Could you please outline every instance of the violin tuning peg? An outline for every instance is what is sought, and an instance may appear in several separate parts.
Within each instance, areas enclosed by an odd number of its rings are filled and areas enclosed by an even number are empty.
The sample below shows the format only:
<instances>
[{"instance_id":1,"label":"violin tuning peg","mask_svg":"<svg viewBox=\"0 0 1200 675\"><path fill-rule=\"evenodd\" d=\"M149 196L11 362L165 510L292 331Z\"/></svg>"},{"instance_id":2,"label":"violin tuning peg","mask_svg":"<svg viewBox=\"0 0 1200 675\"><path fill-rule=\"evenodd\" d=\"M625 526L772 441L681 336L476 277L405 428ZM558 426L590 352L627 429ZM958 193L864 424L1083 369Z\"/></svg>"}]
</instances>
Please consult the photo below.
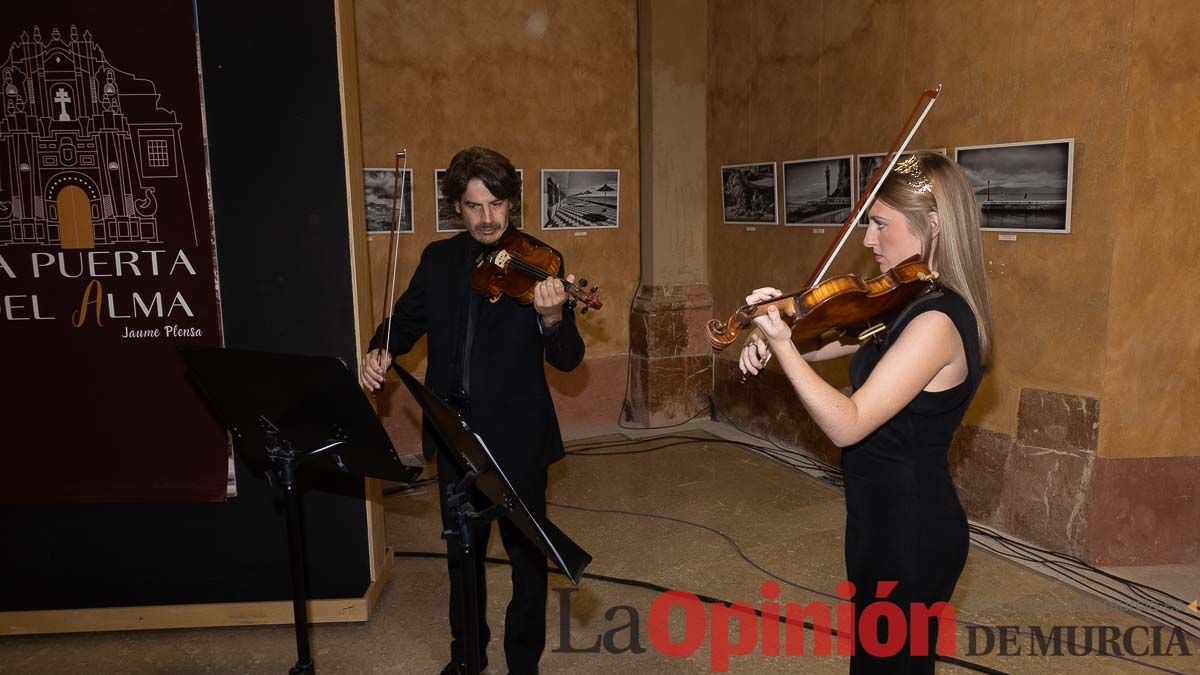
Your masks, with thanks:
<instances>
[{"instance_id":1,"label":"violin tuning peg","mask_svg":"<svg viewBox=\"0 0 1200 675\"><path fill-rule=\"evenodd\" d=\"M581 316L582 315L586 315L590 307L586 306L580 311Z\"/></svg>"},{"instance_id":2,"label":"violin tuning peg","mask_svg":"<svg viewBox=\"0 0 1200 675\"><path fill-rule=\"evenodd\" d=\"M594 294L598 292L599 289L598 286L593 286L590 292L590 293Z\"/></svg>"},{"instance_id":3,"label":"violin tuning peg","mask_svg":"<svg viewBox=\"0 0 1200 675\"><path fill-rule=\"evenodd\" d=\"M580 279L577 281L577 285L581 288L586 288L588 284L588 282L585 277L584 279Z\"/></svg>"}]
</instances>

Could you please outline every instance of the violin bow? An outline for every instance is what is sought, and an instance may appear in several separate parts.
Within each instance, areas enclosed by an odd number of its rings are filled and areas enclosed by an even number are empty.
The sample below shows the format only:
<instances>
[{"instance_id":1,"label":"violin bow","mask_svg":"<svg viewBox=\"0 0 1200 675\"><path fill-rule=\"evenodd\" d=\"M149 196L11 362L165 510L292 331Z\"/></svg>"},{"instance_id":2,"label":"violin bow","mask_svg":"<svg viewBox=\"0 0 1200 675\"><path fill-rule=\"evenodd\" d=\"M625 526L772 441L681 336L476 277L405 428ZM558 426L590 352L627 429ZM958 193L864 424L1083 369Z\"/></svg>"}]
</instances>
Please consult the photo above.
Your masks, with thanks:
<instances>
[{"instance_id":1,"label":"violin bow","mask_svg":"<svg viewBox=\"0 0 1200 675\"><path fill-rule=\"evenodd\" d=\"M887 160L876 169L867 188L863 190L850 218L843 223L834 245L830 247L804 286L807 291L819 284L853 231L854 227L873 201L882 185L883 179L890 174L901 155L905 152L910 142L934 104L943 87L939 83L936 88L923 90L901 133L888 151Z\"/></svg>"},{"instance_id":2,"label":"violin bow","mask_svg":"<svg viewBox=\"0 0 1200 675\"><path fill-rule=\"evenodd\" d=\"M388 291L385 296L383 309L381 315L386 317L385 339L382 345L385 351L390 350L396 282L395 277L397 272L400 228L404 212L405 196L405 178L407 171L407 150L403 149L395 153L395 164L391 213L391 221L394 226L394 230L390 229L388 233L392 235L389 247L387 274Z\"/></svg>"}]
</instances>

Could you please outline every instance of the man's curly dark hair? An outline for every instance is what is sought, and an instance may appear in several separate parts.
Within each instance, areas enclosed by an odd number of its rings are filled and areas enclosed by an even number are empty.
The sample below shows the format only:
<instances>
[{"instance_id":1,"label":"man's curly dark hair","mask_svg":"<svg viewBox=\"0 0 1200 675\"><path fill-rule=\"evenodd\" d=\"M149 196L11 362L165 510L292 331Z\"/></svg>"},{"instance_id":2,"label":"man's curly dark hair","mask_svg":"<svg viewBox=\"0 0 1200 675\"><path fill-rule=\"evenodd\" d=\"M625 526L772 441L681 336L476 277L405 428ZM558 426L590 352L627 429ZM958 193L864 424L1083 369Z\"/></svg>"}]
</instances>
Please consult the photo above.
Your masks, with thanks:
<instances>
[{"instance_id":1,"label":"man's curly dark hair","mask_svg":"<svg viewBox=\"0 0 1200 675\"><path fill-rule=\"evenodd\" d=\"M471 179L478 178L496 198L510 200L510 215L520 213L521 203L521 178L511 162L503 155L491 149L475 146L460 151L453 158L443 181L442 193L452 204L460 201Z\"/></svg>"}]
</instances>

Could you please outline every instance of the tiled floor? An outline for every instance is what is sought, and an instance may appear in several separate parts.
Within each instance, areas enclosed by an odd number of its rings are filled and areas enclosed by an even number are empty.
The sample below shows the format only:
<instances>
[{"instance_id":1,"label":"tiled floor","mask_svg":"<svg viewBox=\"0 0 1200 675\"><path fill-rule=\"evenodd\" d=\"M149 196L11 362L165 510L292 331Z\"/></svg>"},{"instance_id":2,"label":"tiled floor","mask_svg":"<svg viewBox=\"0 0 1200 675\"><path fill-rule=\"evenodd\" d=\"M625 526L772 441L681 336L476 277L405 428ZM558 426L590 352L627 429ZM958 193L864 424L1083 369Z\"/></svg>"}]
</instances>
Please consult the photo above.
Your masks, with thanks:
<instances>
[{"instance_id":1,"label":"tiled floor","mask_svg":"<svg viewBox=\"0 0 1200 675\"><path fill-rule=\"evenodd\" d=\"M587 571L760 605L760 585L772 577L781 580L780 602L837 602L831 595L844 574L841 540L845 514L840 491L739 447L711 442L698 442L641 453L594 457L572 456L552 467L550 518L596 558ZM0 673L233 673L284 672L296 659L290 626L0 638ZM562 577L553 575L543 673L696 673L710 670L710 628L702 646L687 658L666 657L652 645L646 625L656 591L590 578L570 593ZM321 673L436 673L447 659L446 578L443 559L400 558L370 623L316 626L312 632L316 663ZM961 621L987 626L1040 626L1048 633L1055 626L1113 626L1134 636L1135 648L1150 642L1146 619L1117 611L1090 596L974 548L953 600ZM1177 642L1171 656L1069 656L1030 655L1028 632L1008 647L1022 655L1001 656L998 643L987 653L968 654L969 628L960 625L957 657L975 666L1011 673L1082 673L1177 672L1200 673L1200 643L1187 643L1191 656L1182 656ZM400 551L444 552L433 487L387 498L388 543ZM849 661L843 657L765 656L757 647L745 656L730 656L730 673L846 673ZM489 565L489 614L493 629L489 673L503 673L502 618L508 595L507 566ZM708 432L728 432L706 423L685 428L688 434L714 439ZM673 639L683 638L682 611L672 614ZM939 673L973 672L971 668L943 663ZM589 436L613 437L613 428L587 430ZM976 652L984 652L985 633L976 628ZM662 444L647 440L622 450L647 448ZM504 555L497 536L488 555ZM566 651L591 647L600 639L600 652ZM641 653L627 651L634 633ZM1170 632L1163 633L1160 648L1167 648ZM628 626L636 614L636 632Z\"/></svg>"}]
</instances>

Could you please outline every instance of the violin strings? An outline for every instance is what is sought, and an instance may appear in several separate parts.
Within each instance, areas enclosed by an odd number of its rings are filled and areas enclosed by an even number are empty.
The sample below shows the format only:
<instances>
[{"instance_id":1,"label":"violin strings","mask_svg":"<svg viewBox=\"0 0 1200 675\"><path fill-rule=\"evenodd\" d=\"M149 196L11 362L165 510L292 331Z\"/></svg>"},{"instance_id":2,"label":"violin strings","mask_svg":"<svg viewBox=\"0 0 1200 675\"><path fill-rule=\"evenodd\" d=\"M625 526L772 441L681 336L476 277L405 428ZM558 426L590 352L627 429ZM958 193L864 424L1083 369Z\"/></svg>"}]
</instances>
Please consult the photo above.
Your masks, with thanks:
<instances>
[{"instance_id":1,"label":"violin strings","mask_svg":"<svg viewBox=\"0 0 1200 675\"><path fill-rule=\"evenodd\" d=\"M551 275L541 268L525 260L515 253L510 255L508 266L526 275L538 280L548 279ZM585 299L585 293L571 284L564 283L564 288L570 296L582 299Z\"/></svg>"},{"instance_id":2,"label":"violin strings","mask_svg":"<svg viewBox=\"0 0 1200 675\"><path fill-rule=\"evenodd\" d=\"M512 256L508 265L529 276L539 280L543 280L549 277L548 273L532 264L527 262L516 256Z\"/></svg>"},{"instance_id":3,"label":"violin strings","mask_svg":"<svg viewBox=\"0 0 1200 675\"><path fill-rule=\"evenodd\" d=\"M519 271L538 280L544 280L551 276L542 269L514 255L510 260L509 264ZM583 297L580 290L573 285L564 283L564 289L571 295L575 297Z\"/></svg>"}]
</instances>

